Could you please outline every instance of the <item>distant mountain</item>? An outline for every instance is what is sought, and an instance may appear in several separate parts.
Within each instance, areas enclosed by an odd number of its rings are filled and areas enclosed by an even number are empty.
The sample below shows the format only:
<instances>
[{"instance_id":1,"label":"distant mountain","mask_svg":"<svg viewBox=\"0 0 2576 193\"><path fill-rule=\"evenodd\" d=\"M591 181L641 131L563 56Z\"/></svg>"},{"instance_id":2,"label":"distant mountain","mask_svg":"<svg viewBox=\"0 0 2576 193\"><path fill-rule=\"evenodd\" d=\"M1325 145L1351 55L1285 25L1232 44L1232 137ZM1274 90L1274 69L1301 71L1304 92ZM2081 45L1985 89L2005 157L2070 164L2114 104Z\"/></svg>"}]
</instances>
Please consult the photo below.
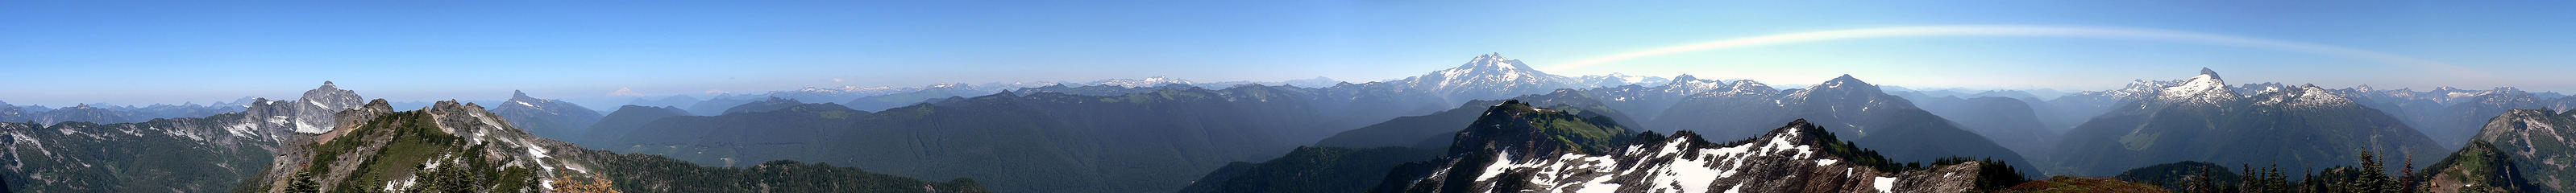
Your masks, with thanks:
<instances>
[{"instance_id":1,"label":"distant mountain","mask_svg":"<svg viewBox=\"0 0 2576 193\"><path fill-rule=\"evenodd\" d=\"M2502 87L2486 90L2471 90L2448 87L2441 87L2428 91L2414 91L2410 89L2376 90L2365 85L2336 91L2375 109L2380 109L2407 122L2409 126L2420 130L2440 144L2449 145L2465 144L2474 137L2488 119L2501 115L2512 109L2576 109L2576 97L2557 96L2553 97L2554 93L2532 93L2509 87Z\"/></svg>"},{"instance_id":2,"label":"distant mountain","mask_svg":"<svg viewBox=\"0 0 2576 193\"><path fill-rule=\"evenodd\" d=\"M49 125L15 122L0 122L0 144L5 146L5 156L0 156L0 166L7 166L0 173L0 182L5 182L7 190L18 192L215 192L230 191L242 180L256 175L272 160L272 149L278 148L276 136L293 132L293 126L283 118L254 117L241 113L227 113L207 117L162 119L136 123L100 124L77 122Z\"/></svg>"},{"instance_id":3,"label":"distant mountain","mask_svg":"<svg viewBox=\"0 0 2576 193\"><path fill-rule=\"evenodd\" d=\"M528 96L523 92L513 91L512 97L490 111L533 134L543 137L561 139L573 139L587 133L592 124L598 123L603 117L599 112L576 104L549 99L541 99Z\"/></svg>"},{"instance_id":4,"label":"distant mountain","mask_svg":"<svg viewBox=\"0 0 2576 193\"><path fill-rule=\"evenodd\" d=\"M29 112L22 108L5 102L0 102L0 122L24 122L34 120L30 117L37 117L34 112Z\"/></svg>"},{"instance_id":5,"label":"distant mountain","mask_svg":"<svg viewBox=\"0 0 2576 193\"><path fill-rule=\"evenodd\" d=\"M2021 99L1991 96L1962 99L1957 97L1945 96L1919 99L1912 98L1922 109L1957 123L1960 127L1984 136L2023 155L2033 157L2048 157L2052 152L2059 134L2043 124L2038 112L2031 104Z\"/></svg>"},{"instance_id":6,"label":"distant mountain","mask_svg":"<svg viewBox=\"0 0 2576 193\"><path fill-rule=\"evenodd\" d=\"M127 113L104 108L91 107L91 106L84 104L71 107L66 107L42 113L41 117L35 119L38 123L51 124L65 122L113 123L124 123L133 122Z\"/></svg>"},{"instance_id":7,"label":"distant mountain","mask_svg":"<svg viewBox=\"0 0 2576 193\"><path fill-rule=\"evenodd\" d=\"M604 116L595 124L585 130L586 132L577 138L570 138L569 141L585 145L600 147L614 147L605 143L614 142L637 129L664 118L690 115L686 111L673 107L653 107L626 105Z\"/></svg>"},{"instance_id":8,"label":"distant mountain","mask_svg":"<svg viewBox=\"0 0 2576 193\"><path fill-rule=\"evenodd\" d=\"M350 123L311 139L285 142L271 167L235 191L282 192L725 192L775 191L812 192L987 192L970 180L959 179L944 183L929 182L819 164L809 165L791 161L774 161L752 168L701 167L657 156L596 151L530 134L477 105L446 101L420 110L395 112L382 99L340 114L340 122Z\"/></svg>"},{"instance_id":9,"label":"distant mountain","mask_svg":"<svg viewBox=\"0 0 2576 193\"><path fill-rule=\"evenodd\" d=\"M648 99L641 97L636 98L625 105L657 107L671 106L669 107L683 107L693 105L702 101L701 99L685 95L673 95L657 99Z\"/></svg>"},{"instance_id":10,"label":"distant mountain","mask_svg":"<svg viewBox=\"0 0 2576 193\"><path fill-rule=\"evenodd\" d=\"M1489 54L1477 57L1457 67L1394 81L1401 91L1422 92L1440 97L1447 102L1460 102L1477 99L1491 99L1530 94L1539 94L1562 88L1572 88L1573 79L1566 77L1544 73L1530 67L1518 60L1506 58L1497 54Z\"/></svg>"},{"instance_id":11,"label":"distant mountain","mask_svg":"<svg viewBox=\"0 0 2576 193\"><path fill-rule=\"evenodd\" d=\"M1719 138L1760 136L1771 127L1761 123L1773 123L1804 119L1826 127L1836 133L1843 133L1860 146L1876 149L1889 158L1902 161L1926 162L1941 158L1957 156L1997 159L2020 168L2034 168L2023 156L1985 136L1970 131L1951 121L1916 107L1914 102L1887 94L1876 86L1846 75L1802 89L1773 90L1758 83L1741 81L1720 91L1712 91L1690 96L1650 121L1648 125L1655 131L1697 130L1706 135Z\"/></svg>"},{"instance_id":12,"label":"distant mountain","mask_svg":"<svg viewBox=\"0 0 2576 193\"><path fill-rule=\"evenodd\" d=\"M941 84L927 87L916 91L895 93L873 96L860 97L843 104L853 109L875 111L879 111L892 108L919 104L933 100L965 96L978 96L990 94L997 92L966 84Z\"/></svg>"},{"instance_id":13,"label":"distant mountain","mask_svg":"<svg viewBox=\"0 0 2576 193\"><path fill-rule=\"evenodd\" d=\"M1546 192L1757 192L1957 192L1991 190L2018 183L2024 178L2010 169L1975 161L1946 161L1926 168L1908 167L1879 157L1801 119L1759 137L1732 142L1711 142L1685 130L1668 137L1652 133L1633 134L1600 116L1586 116L1579 112L1536 108L1513 100L1491 107L1481 118L1460 133L1446 158L1400 165L1371 192L1491 192L1516 190Z\"/></svg>"},{"instance_id":14,"label":"distant mountain","mask_svg":"<svg viewBox=\"0 0 2576 193\"><path fill-rule=\"evenodd\" d=\"M750 102L726 109L722 114L753 113L773 111L808 104L796 99L788 98L781 98L773 97L766 100Z\"/></svg>"},{"instance_id":15,"label":"distant mountain","mask_svg":"<svg viewBox=\"0 0 2576 193\"><path fill-rule=\"evenodd\" d=\"M1602 75L1586 75L1573 78L1574 82L1570 84L1576 88L1615 87L1633 85L1648 87L1656 87L1661 86L1666 83L1670 83L1671 79L1661 77L1649 76L1640 76L1617 73Z\"/></svg>"},{"instance_id":16,"label":"distant mountain","mask_svg":"<svg viewBox=\"0 0 2576 193\"><path fill-rule=\"evenodd\" d=\"M1447 149L1459 128L1474 121L1491 106L1501 103L1501 101L1478 100L1469 102L1457 108L1427 115L1399 117L1383 122L1356 129L1341 132L1317 142L1317 146L1365 148L1393 146L1402 146L1426 149ZM1567 88L1546 94L1515 97L1512 101L1523 101L1534 106L1553 106L1566 110L1578 110L1605 116L1614 121L1625 123L1637 122L1622 112L1610 108L1589 93Z\"/></svg>"},{"instance_id":17,"label":"distant mountain","mask_svg":"<svg viewBox=\"0 0 2576 193\"><path fill-rule=\"evenodd\" d=\"M1010 92L894 108L879 112L853 110L835 105L805 104L772 110L709 116L680 116L660 118L604 145L611 150L663 155L704 165L739 166L752 164L748 160L796 160L841 163L875 172L927 179L969 177L1000 192L1171 192L1230 162L1269 159L1338 131L1336 121L1307 100L1315 90L1280 86L1239 86L1218 91L1192 87L1171 87L1151 92L1111 96L1080 95L1048 92Z\"/></svg>"},{"instance_id":18,"label":"distant mountain","mask_svg":"<svg viewBox=\"0 0 2576 193\"><path fill-rule=\"evenodd\" d=\"M2371 151L2375 154L2432 157L2442 152L2432 141L2387 114L2361 105L2345 97L2312 85L2240 93L2228 85L2213 71L2203 69L2201 74L2190 79L2139 84L2120 90L2093 93L2114 93L2101 96L2127 100L2108 112L2078 126L2062 138L2054 160L2070 175L2103 175L2152 164L2182 161L2202 161L2220 164L2277 164L2288 169L2318 169L2340 165L2357 165L2357 161L2349 158L2362 151ZM2157 85L2162 88L2143 87L2138 85Z\"/></svg>"},{"instance_id":19,"label":"distant mountain","mask_svg":"<svg viewBox=\"0 0 2576 193\"><path fill-rule=\"evenodd\" d=\"M2576 142L2566 138L2576 137L2576 113L2558 112L2547 110L2515 109L2491 119L2476 136L2473 143L2483 142L2507 157L2517 173L2533 182L2561 192L2576 192Z\"/></svg>"},{"instance_id":20,"label":"distant mountain","mask_svg":"<svg viewBox=\"0 0 2576 193\"><path fill-rule=\"evenodd\" d=\"M310 134L298 134L307 131L329 131L336 121L305 118L335 116L339 112L327 109L358 107L343 102L357 96L354 92L337 88L326 81L322 87L306 92L304 102L253 99L246 111L222 113L203 117L158 119L141 122L105 124L81 122L47 125L11 122L0 124L0 145L5 145L7 154L0 156L7 170L0 172L0 182L6 182L8 190L20 192L157 192L161 191L202 192L231 191L244 180L256 177L273 160L283 141L310 140Z\"/></svg>"},{"instance_id":21,"label":"distant mountain","mask_svg":"<svg viewBox=\"0 0 2576 193\"><path fill-rule=\"evenodd\" d=\"M1281 81L1283 82L1280 83L1288 86L1293 86L1307 88L1317 88L1328 87L1343 83L1345 82L1325 77L1319 76L1312 78Z\"/></svg>"},{"instance_id":22,"label":"distant mountain","mask_svg":"<svg viewBox=\"0 0 2576 193\"><path fill-rule=\"evenodd\" d=\"M1174 79L1157 76L1141 79L1113 79L1094 81L1086 84L1091 85L1118 86L1121 87L1156 87L1173 84L1186 85L1192 85L1191 81L1178 79Z\"/></svg>"}]
</instances>

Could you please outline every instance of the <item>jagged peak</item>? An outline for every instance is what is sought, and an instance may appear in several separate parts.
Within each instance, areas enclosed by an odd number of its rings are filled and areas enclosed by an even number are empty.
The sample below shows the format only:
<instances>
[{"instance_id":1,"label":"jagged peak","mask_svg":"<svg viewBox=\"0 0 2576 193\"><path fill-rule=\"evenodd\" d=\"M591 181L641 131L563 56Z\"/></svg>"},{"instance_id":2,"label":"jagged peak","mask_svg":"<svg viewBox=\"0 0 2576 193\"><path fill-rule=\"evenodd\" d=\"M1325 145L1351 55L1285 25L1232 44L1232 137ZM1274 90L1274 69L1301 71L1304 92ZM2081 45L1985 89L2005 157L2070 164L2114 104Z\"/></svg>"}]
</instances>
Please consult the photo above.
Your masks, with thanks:
<instances>
[{"instance_id":1,"label":"jagged peak","mask_svg":"<svg viewBox=\"0 0 2576 193\"><path fill-rule=\"evenodd\" d=\"M520 90L513 90L513 100L522 99L532 99L534 98L527 95L527 94Z\"/></svg>"},{"instance_id":2,"label":"jagged peak","mask_svg":"<svg viewBox=\"0 0 2576 193\"><path fill-rule=\"evenodd\" d=\"M2200 69L2200 75L2205 75L2212 79L2218 79L2219 75L2213 70L2206 67Z\"/></svg>"},{"instance_id":3,"label":"jagged peak","mask_svg":"<svg viewBox=\"0 0 2576 193\"><path fill-rule=\"evenodd\" d=\"M2180 83L2159 89L2158 99L2170 102L2180 102L2216 104L2221 101L2238 99L2239 95L2214 72L2204 68L2204 72Z\"/></svg>"}]
</instances>

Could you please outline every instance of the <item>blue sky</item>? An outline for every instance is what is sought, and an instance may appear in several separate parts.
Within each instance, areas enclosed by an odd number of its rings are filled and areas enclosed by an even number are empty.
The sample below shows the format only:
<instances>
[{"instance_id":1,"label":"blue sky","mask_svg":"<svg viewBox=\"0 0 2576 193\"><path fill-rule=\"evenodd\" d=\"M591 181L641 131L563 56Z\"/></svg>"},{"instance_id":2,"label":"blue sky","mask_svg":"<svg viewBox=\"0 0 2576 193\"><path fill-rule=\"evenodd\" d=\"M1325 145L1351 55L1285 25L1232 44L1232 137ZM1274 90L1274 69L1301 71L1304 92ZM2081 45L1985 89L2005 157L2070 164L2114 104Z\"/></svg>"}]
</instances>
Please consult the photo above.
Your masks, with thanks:
<instances>
[{"instance_id":1,"label":"blue sky","mask_svg":"<svg viewBox=\"0 0 2576 193\"><path fill-rule=\"evenodd\" d=\"M1550 71L1572 75L1616 73L1664 76L1687 73L1702 77L1758 80L1779 84L1808 84L1846 73L1875 83L1923 87L2106 89L2137 79L2181 79L2209 66L2237 83L2273 82L2425 88L2518 86L2527 90L2576 91L2576 23L2568 2L2497 2L2486 4L2439 2L2337 2L2333 4L2217 1L2100 2L2092 1L1868 2L1791 2L1337 1L1191 1L1151 2L1031 1L528 2L472 1L406 2L178 2L0 1L0 67L10 74L0 86L0 102L62 106L90 101L126 104L226 101L244 96L290 98L326 79L374 98L398 100L501 99L514 89L549 98L604 97L622 87L653 95L783 90L812 86L910 86L952 82L1067 81L1163 76L1201 81L1250 80L1271 81L1321 76L1350 81L1393 79L1454 66L1481 53L1499 53L1541 67L1677 45L1759 36L1833 30L1917 26L1994 25L2129 29L2193 33L2328 46L2438 62L2450 72L2359 57L2219 43L2151 39L2002 35L1921 36L1825 40L1679 52Z\"/></svg>"}]
</instances>

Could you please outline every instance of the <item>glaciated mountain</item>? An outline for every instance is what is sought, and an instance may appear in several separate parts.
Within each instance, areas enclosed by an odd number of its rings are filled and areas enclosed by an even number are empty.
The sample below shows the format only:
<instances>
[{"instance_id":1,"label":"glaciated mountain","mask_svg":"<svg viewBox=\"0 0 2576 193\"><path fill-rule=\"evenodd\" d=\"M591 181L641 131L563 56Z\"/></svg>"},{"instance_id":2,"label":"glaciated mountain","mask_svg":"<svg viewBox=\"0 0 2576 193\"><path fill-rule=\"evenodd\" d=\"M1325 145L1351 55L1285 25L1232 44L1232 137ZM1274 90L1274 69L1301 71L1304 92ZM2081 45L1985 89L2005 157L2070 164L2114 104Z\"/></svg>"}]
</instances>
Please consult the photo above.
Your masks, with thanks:
<instances>
[{"instance_id":1,"label":"glaciated mountain","mask_svg":"<svg viewBox=\"0 0 2576 193\"><path fill-rule=\"evenodd\" d=\"M1571 88L1573 79L1566 77L1544 73L1530 67L1518 60L1506 58L1497 54L1490 54L1477 57L1457 67L1393 81L1401 86L1402 91L1427 93L1441 97L1447 101L1465 101L1477 99L1494 99L1521 95L1545 93L1558 88Z\"/></svg>"},{"instance_id":2,"label":"glaciated mountain","mask_svg":"<svg viewBox=\"0 0 2576 193\"><path fill-rule=\"evenodd\" d=\"M2201 74L2185 80L2153 82L2163 88L2131 88L2097 93L2111 93L2125 101L2063 135L2057 148L2057 167L2071 175L2103 175L2152 164L2185 161L2202 161L2225 165L2248 164L2274 164L2291 169L2317 169L2341 165L2357 165L2357 161L2349 158L2365 150L2381 155L2432 157L2444 152L2428 138L2385 113L2361 105L2346 97L2313 85L2260 89L2239 93L2212 70L2203 69Z\"/></svg>"},{"instance_id":3,"label":"glaciated mountain","mask_svg":"<svg viewBox=\"0 0 2576 193\"><path fill-rule=\"evenodd\" d=\"M531 97L521 91L513 91L512 97L491 110L494 113L527 130L531 133L550 138L567 139L575 138L585 133L592 124L599 122L602 116L599 112L576 104L550 99L543 99Z\"/></svg>"},{"instance_id":4,"label":"glaciated mountain","mask_svg":"<svg viewBox=\"0 0 2576 193\"><path fill-rule=\"evenodd\" d=\"M2510 158L2516 173L2535 183L2560 192L2576 192L2576 140L2568 139L2576 136L2576 113L2526 109L2515 109L2489 120L2471 143L2491 144L2493 150Z\"/></svg>"},{"instance_id":5,"label":"glaciated mountain","mask_svg":"<svg viewBox=\"0 0 2576 193\"><path fill-rule=\"evenodd\" d=\"M1628 130L1597 116L1588 116L1580 112L1533 107L1516 100L1491 107L1480 119L1460 132L1447 157L1397 166L1372 192L1830 192L1961 192L1989 190L2017 183L2023 178L2009 168L1976 161L1957 161L1933 164L1928 168L1905 167L1835 138L1833 134L1800 119L1758 137L1732 142L1712 142L1686 130L1668 137L1654 133L1630 134Z\"/></svg>"}]
</instances>

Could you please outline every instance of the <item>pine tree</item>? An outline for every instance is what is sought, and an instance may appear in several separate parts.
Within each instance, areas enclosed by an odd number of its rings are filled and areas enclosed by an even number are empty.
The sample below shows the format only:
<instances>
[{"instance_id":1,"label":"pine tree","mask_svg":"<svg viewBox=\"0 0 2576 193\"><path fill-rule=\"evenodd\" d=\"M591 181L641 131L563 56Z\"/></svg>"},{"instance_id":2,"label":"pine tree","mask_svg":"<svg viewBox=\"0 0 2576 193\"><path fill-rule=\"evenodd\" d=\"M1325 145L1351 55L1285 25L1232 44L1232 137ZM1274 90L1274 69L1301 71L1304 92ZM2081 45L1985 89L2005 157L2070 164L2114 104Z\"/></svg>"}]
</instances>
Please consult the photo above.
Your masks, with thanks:
<instances>
[{"instance_id":1,"label":"pine tree","mask_svg":"<svg viewBox=\"0 0 2576 193\"><path fill-rule=\"evenodd\" d=\"M298 172L294 178L285 189L284 192L295 193L316 193L321 192L317 182L315 183L313 174L309 171L302 172Z\"/></svg>"}]
</instances>

